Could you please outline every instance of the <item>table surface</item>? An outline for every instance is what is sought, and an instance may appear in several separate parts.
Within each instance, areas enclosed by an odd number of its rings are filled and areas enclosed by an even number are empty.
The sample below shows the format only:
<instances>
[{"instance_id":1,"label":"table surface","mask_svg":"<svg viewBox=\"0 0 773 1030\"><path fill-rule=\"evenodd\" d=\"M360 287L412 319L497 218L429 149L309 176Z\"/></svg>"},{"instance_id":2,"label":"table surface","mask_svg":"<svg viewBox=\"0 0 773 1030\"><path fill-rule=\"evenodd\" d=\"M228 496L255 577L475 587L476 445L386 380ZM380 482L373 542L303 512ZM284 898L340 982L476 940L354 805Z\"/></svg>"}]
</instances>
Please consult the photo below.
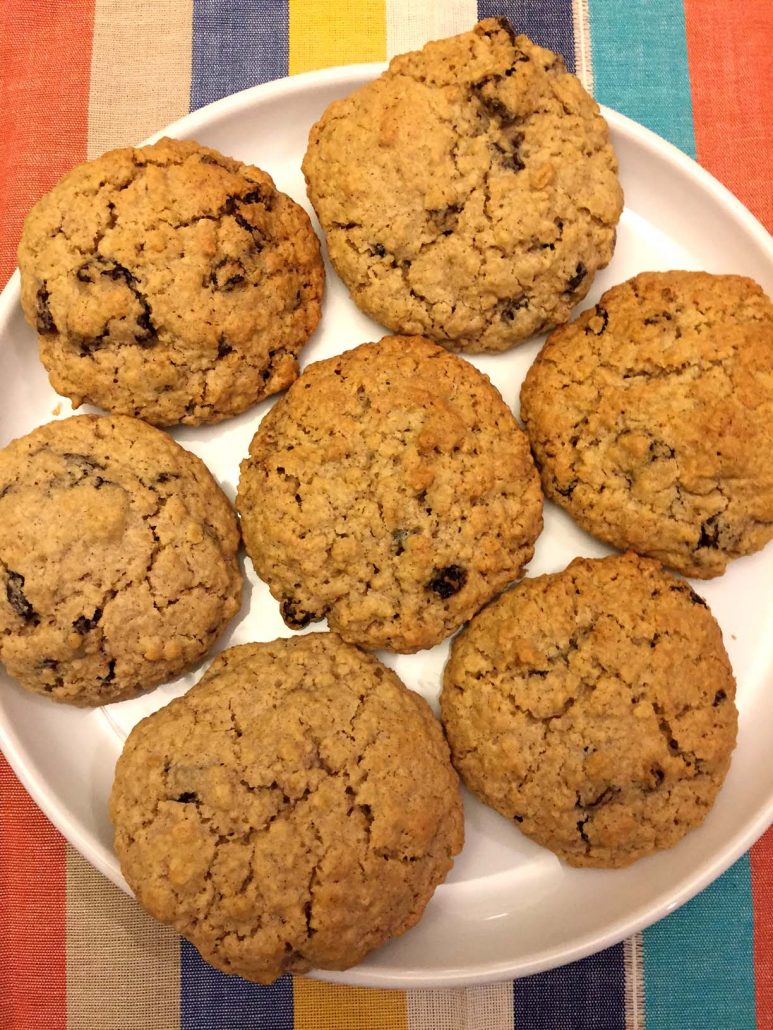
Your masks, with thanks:
<instances>
[{"instance_id":1,"label":"table surface","mask_svg":"<svg viewBox=\"0 0 773 1030\"><path fill-rule=\"evenodd\" d=\"M0 13L0 284L12 273L21 223L31 204L75 163L115 146L134 143L194 108L256 83L325 66L378 60L471 27L477 17L506 14L516 28L561 53L599 101L650 127L695 158L733 191L770 230L773 221L773 2L767 0L535 0L418 2L402 0L1 0ZM390 991L337 987L288 976L266 989L217 974L171 931L156 924L74 852L30 800L0 755L0 1028L253 1028L320 1030L372 1028L439 1030L677 1028L681 1030L773 1028L773 830L711 887L673 915L623 943L573 965L513 982L466 989Z\"/></svg>"}]
</instances>

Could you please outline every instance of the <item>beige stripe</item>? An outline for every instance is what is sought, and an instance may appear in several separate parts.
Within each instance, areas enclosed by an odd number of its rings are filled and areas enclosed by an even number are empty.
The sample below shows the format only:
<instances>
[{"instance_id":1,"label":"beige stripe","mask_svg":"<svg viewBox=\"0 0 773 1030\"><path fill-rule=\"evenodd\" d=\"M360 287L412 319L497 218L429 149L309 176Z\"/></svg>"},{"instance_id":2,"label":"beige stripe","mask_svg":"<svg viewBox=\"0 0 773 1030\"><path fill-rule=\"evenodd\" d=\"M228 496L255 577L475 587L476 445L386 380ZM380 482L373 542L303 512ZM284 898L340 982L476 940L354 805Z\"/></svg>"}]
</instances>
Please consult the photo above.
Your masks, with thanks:
<instances>
[{"instance_id":1,"label":"beige stripe","mask_svg":"<svg viewBox=\"0 0 773 1030\"><path fill-rule=\"evenodd\" d=\"M136 1027L158 1030L179 1030L179 996L180 990L179 939L173 931L155 922L141 910L137 904L96 871L73 849L68 846L66 875L67 913L67 1030L125 1030Z\"/></svg>"},{"instance_id":2,"label":"beige stripe","mask_svg":"<svg viewBox=\"0 0 773 1030\"><path fill-rule=\"evenodd\" d=\"M644 1030L645 1024L643 1001L644 993L643 943L641 932L624 941L625 1001L625 1024L626 1030Z\"/></svg>"},{"instance_id":3,"label":"beige stripe","mask_svg":"<svg viewBox=\"0 0 773 1030\"><path fill-rule=\"evenodd\" d=\"M426 42L469 31L477 21L477 0L446 0L442 3L424 4L417 3L413 0L387 0L386 9L387 39L387 57L423 47Z\"/></svg>"},{"instance_id":4,"label":"beige stripe","mask_svg":"<svg viewBox=\"0 0 773 1030\"><path fill-rule=\"evenodd\" d=\"M192 19L193 0L95 0L95 8L90 90L87 152L89 159L118 146L133 145L188 112L191 81Z\"/></svg>"},{"instance_id":5,"label":"beige stripe","mask_svg":"<svg viewBox=\"0 0 773 1030\"><path fill-rule=\"evenodd\" d=\"M410 1030L513 1030L514 1022L512 980L505 983L466 988L414 990L407 991L408 1025Z\"/></svg>"},{"instance_id":6,"label":"beige stripe","mask_svg":"<svg viewBox=\"0 0 773 1030\"><path fill-rule=\"evenodd\" d=\"M589 0L573 0L573 25L575 44L575 55L576 73L589 93L593 93L592 51L589 12Z\"/></svg>"}]
</instances>

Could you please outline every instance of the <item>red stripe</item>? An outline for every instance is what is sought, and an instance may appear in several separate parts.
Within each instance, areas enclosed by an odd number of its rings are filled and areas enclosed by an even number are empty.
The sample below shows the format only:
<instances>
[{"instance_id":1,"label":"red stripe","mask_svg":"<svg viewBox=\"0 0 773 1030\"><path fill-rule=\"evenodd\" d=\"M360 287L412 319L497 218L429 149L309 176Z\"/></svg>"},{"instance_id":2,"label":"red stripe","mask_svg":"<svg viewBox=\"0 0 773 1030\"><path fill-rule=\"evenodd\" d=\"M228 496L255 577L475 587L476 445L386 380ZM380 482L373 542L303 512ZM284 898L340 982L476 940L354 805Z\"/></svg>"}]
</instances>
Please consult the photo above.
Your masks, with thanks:
<instances>
[{"instance_id":1,"label":"red stripe","mask_svg":"<svg viewBox=\"0 0 773 1030\"><path fill-rule=\"evenodd\" d=\"M754 945L757 1024L758 1030L773 1030L773 827L750 851L754 916Z\"/></svg>"},{"instance_id":2,"label":"red stripe","mask_svg":"<svg viewBox=\"0 0 773 1030\"><path fill-rule=\"evenodd\" d=\"M0 5L0 129L0 286L13 271L22 221L29 207L68 169L86 156L89 83L94 0L1 0ZM20 786L4 759L0 755L0 1027L12 1030L66 1030L65 843Z\"/></svg>"},{"instance_id":3,"label":"red stripe","mask_svg":"<svg viewBox=\"0 0 773 1030\"><path fill-rule=\"evenodd\" d=\"M24 217L33 202L49 189L68 169L86 157L89 84L94 5L92 0L59 0L43 3L38 0L0 0L0 134L0 286L4 285L16 265L15 253Z\"/></svg>"},{"instance_id":4,"label":"red stripe","mask_svg":"<svg viewBox=\"0 0 773 1030\"><path fill-rule=\"evenodd\" d=\"M65 842L28 796L0 753L0 919L0 1027L11 1030L66 1030Z\"/></svg>"},{"instance_id":5,"label":"red stripe","mask_svg":"<svg viewBox=\"0 0 773 1030\"><path fill-rule=\"evenodd\" d=\"M697 157L700 162L735 193L768 228L773 230L773 4L768 0L749 0L730 14L727 0L685 0L685 17ZM773 1030L773 829L750 851L754 925L754 953L757 1024L760 1030Z\"/></svg>"},{"instance_id":6,"label":"red stripe","mask_svg":"<svg viewBox=\"0 0 773 1030\"><path fill-rule=\"evenodd\" d=\"M769 229L773 229L773 3L769 0L747 0L742 4L732 4L725 0L685 0L685 18L697 159L730 189Z\"/></svg>"}]
</instances>

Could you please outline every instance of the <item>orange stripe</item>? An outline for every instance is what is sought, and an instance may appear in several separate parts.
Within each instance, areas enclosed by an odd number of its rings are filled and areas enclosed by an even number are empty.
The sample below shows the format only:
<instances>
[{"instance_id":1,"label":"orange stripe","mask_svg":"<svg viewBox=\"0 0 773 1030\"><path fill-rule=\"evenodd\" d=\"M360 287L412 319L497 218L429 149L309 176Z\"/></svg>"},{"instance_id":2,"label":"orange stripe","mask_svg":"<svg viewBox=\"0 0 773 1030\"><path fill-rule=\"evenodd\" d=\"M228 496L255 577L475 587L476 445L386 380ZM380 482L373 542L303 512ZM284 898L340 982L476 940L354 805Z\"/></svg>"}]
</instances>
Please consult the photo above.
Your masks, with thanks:
<instances>
[{"instance_id":1,"label":"orange stripe","mask_svg":"<svg viewBox=\"0 0 773 1030\"><path fill-rule=\"evenodd\" d=\"M765 836L752 848L750 853L754 920L754 953L757 1024L758 1030L773 1030L773 829L769 829Z\"/></svg>"},{"instance_id":2,"label":"orange stripe","mask_svg":"<svg viewBox=\"0 0 773 1030\"><path fill-rule=\"evenodd\" d=\"M20 1030L66 1030L65 842L30 799L0 753L0 911L3 921L0 937L0 1026Z\"/></svg>"},{"instance_id":3,"label":"orange stripe","mask_svg":"<svg viewBox=\"0 0 773 1030\"><path fill-rule=\"evenodd\" d=\"M61 0L45 3L34 0L1 0L0 5L0 81L2 146L0 150L0 287L4 284L16 265L15 253L23 219L30 206L73 165L85 158L93 17L93 0Z\"/></svg>"},{"instance_id":4,"label":"orange stripe","mask_svg":"<svg viewBox=\"0 0 773 1030\"><path fill-rule=\"evenodd\" d=\"M685 18L697 159L737 195L769 229L773 228L773 5L769 0L747 0L742 4L729 4L727 0L685 0Z\"/></svg>"}]
</instances>

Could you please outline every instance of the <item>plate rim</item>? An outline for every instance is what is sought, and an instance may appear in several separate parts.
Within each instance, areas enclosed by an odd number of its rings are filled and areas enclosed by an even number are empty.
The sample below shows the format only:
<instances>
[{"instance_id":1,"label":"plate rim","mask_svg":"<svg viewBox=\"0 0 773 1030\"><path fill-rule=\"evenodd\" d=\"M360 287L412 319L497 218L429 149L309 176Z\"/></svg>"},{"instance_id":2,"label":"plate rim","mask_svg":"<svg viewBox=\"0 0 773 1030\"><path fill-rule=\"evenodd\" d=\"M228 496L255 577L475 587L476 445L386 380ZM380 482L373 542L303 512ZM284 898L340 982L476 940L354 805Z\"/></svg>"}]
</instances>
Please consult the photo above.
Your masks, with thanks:
<instances>
[{"instance_id":1,"label":"plate rim","mask_svg":"<svg viewBox=\"0 0 773 1030\"><path fill-rule=\"evenodd\" d=\"M482 967L451 968L429 976L420 972L405 971L400 974L360 965L344 971L312 970L308 975L322 981L360 986L402 989L410 988L469 986L500 982L548 970L581 959L622 941L675 911L711 884L750 848L773 822L773 791L766 805L695 874L655 904L646 903L571 946L557 945L544 949L530 960L506 960ZM149 145L164 136L195 138L196 132L218 122L221 115L234 116L259 104L337 83L352 89L388 68L383 62L336 66L277 79L230 94L187 114L135 145ZM729 189L691 157L648 128L612 109L600 104L601 113L612 130L687 177L738 223L739 230L753 237L773 262L773 238L764 226ZM125 879L106 862L102 850L71 816L66 806L49 791L47 780L25 761L24 751L4 710L0 706L0 749L23 786L53 825L83 857L117 887L132 896ZM19 303L20 277L17 267L0 294L0 325L4 325Z\"/></svg>"}]
</instances>

